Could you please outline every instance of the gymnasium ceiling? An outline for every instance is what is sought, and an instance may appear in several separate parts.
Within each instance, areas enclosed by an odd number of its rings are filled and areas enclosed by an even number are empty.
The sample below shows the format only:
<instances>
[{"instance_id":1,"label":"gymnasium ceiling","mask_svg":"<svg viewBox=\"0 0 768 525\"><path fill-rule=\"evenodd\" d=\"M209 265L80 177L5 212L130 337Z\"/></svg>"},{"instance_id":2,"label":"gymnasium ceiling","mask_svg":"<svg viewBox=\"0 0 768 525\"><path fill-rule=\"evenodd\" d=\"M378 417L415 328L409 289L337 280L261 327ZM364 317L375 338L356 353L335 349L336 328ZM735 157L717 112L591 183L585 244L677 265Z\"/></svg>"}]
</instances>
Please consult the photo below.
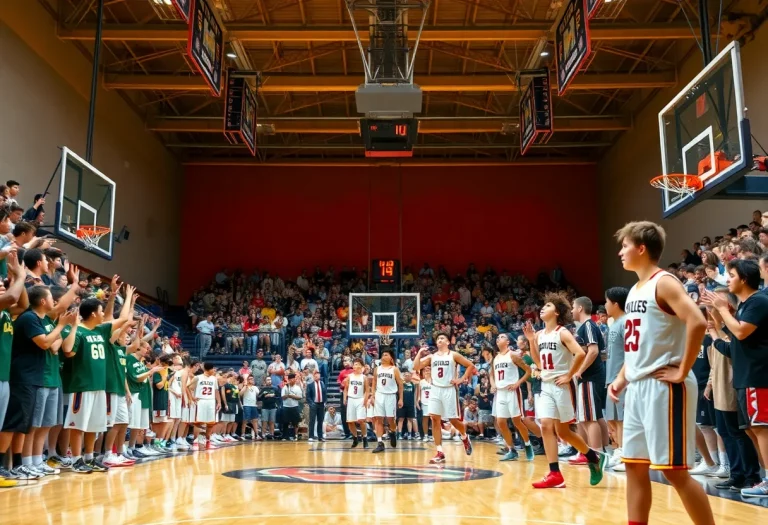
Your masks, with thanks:
<instances>
[{"instance_id":1,"label":"gymnasium ceiling","mask_svg":"<svg viewBox=\"0 0 768 525\"><path fill-rule=\"evenodd\" d=\"M567 163L596 160L632 123L632 116L642 109L657 90L678 85L676 66L693 53L699 53L697 0L606 0L591 23L593 52L564 97L554 96L555 133L548 144L536 146L520 157L517 118L518 98L514 72L531 67L554 67L551 30L563 0L432 0L416 59L415 81L424 91L424 107L413 163ZM227 30L227 51L238 58L224 58L227 66L261 71L264 79L259 96L259 153L254 159L244 147L231 146L222 134L224 99L213 97L185 55L187 30L165 0L105 0L105 21L101 59L103 87L118 91L144 119L147 125L183 162L226 164L366 164L359 133L353 90L364 81L362 62L344 0L212 0ZM58 38L78 45L90 59L93 50L97 0L39 0L58 22ZM749 39L766 14L768 0L724 0L719 46L735 38ZM710 14L713 39L717 34L718 0L712 0ZM359 24L368 23L361 12Z\"/></svg>"}]
</instances>

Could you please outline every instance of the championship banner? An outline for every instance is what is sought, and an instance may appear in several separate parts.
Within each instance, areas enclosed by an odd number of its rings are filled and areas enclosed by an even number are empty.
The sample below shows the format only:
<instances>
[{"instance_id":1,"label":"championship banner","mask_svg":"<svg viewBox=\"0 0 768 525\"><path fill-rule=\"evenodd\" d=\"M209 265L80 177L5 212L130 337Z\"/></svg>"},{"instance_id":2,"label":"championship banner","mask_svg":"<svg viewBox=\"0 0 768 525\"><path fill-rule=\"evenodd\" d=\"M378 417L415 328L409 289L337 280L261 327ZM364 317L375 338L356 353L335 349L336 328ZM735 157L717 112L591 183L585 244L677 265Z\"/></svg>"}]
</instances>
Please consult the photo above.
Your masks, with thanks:
<instances>
[{"instance_id":1,"label":"championship banner","mask_svg":"<svg viewBox=\"0 0 768 525\"><path fill-rule=\"evenodd\" d=\"M189 25L188 53L193 62L204 78L215 96L221 96L221 83L223 56L223 41L224 37L222 29L211 7L206 0L188 0L192 2L191 21Z\"/></svg>"},{"instance_id":2,"label":"championship banner","mask_svg":"<svg viewBox=\"0 0 768 525\"><path fill-rule=\"evenodd\" d=\"M519 110L521 147L521 155L525 154L532 144L548 142L553 130L553 124L550 83L547 69L533 75L528 85L524 90L521 97Z\"/></svg>"},{"instance_id":3,"label":"championship banner","mask_svg":"<svg viewBox=\"0 0 768 525\"><path fill-rule=\"evenodd\" d=\"M249 83L245 82L244 89L240 134L243 141L254 157L256 154L257 110L256 94Z\"/></svg>"},{"instance_id":4,"label":"championship banner","mask_svg":"<svg viewBox=\"0 0 768 525\"><path fill-rule=\"evenodd\" d=\"M191 6L193 0L172 0L173 5L180 16L184 21L184 22L189 23Z\"/></svg>"},{"instance_id":5,"label":"championship banner","mask_svg":"<svg viewBox=\"0 0 768 525\"><path fill-rule=\"evenodd\" d=\"M599 8L602 3L602 0L587 0L587 7L588 19L592 19L596 15Z\"/></svg>"},{"instance_id":6,"label":"championship banner","mask_svg":"<svg viewBox=\"0 0 768 525\"><path fill-rule=\"evenodd\" d=\"M591 46L587 13L587 0L567 0L566 9L557 26L555 34L556 56L556 66L558 85L558 94L562 95L591 52Z\"/></svg>"},{"instance_id":7,"label":"championship banner","mask_svg":"<svg viewBox=\"0 0 768 525\"><path fill-rule=\"evenodd\" d=\"M257 107L256 94L244 77L236 77L231 74L236 71L229 71L227 80L226 99L224 122L224 133L228 141L232 144L245 143L252 155L256 155Z\"/></svg>"}]
</instances>

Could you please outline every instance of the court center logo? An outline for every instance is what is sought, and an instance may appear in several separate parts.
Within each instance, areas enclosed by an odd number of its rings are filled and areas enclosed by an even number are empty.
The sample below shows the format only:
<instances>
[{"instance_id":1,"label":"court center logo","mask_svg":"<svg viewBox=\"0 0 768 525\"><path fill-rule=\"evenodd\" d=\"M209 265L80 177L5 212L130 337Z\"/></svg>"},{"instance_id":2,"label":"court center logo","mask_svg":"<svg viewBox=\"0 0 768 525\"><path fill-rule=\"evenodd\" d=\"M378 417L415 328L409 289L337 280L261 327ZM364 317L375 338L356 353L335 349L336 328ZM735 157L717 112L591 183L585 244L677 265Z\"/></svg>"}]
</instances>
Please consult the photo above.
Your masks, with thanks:
<instances>
[{"instance_id":1,"label":"court center logo","mask_svg":"<svg viewBox=\"0 0 768 525\"><path fill-rule=\"evenodd\" d=\"M226 472L225 476L237 479L253 481L287 483L338 484L405 484L455 482L487 479L502 476L500 472L472 468L450 467L441 468L429 467L311 467L288 466L282 467L248 469Z\"/></svg>"}]
</instances>

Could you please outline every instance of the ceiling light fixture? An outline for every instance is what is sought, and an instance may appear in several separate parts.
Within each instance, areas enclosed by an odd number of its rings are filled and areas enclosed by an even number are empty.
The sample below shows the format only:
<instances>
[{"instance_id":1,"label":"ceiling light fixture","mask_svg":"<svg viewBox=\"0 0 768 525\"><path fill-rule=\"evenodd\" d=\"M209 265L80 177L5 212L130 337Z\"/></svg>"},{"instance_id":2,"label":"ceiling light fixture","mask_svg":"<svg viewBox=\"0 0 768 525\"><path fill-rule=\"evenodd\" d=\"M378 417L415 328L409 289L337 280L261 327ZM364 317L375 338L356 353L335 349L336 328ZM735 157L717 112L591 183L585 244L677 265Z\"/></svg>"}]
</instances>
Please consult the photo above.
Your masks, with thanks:
<instances>
[{"instance_id":1,"label":"ceiling light fixture","mask_svg":"<svg viewBox=\"0 0 768 525\"><path fill-rule=\"evenodd\" d=\"M541 57L545 57L549 56L549 52L547 51L542 51L540 54Z\"/></svg>"},{"instance_id":2,"label":"ceiling light fixture","mask_svg":"<svg viewBox=\"0 0 768 525\"><path fill-rule=\"evenodd\" d=\"M226 56L229 58L234 59L238 58L237 57L237 55L233 52L228 52Z\"/></svg>"}]
</instances>

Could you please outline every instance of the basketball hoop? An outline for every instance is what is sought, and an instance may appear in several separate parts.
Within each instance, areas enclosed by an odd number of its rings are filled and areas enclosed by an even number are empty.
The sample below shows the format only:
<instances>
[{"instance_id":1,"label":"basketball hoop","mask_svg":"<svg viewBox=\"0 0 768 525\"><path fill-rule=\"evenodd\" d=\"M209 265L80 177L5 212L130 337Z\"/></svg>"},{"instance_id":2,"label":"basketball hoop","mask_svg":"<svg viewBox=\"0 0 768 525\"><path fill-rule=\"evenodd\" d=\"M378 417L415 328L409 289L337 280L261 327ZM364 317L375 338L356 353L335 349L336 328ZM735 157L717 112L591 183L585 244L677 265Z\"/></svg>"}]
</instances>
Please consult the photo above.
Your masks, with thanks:
<instances>
[{"instance_id":1,"label":"basketball hoop","mask_svg":"<svg viewBox=\"0 0 768 525\"><path fill-rule=\"evenodd\" d=\"M377 326L374 330L380 334L381 344L387 346L391 345L392 341L390 335L394 328L393 326Z\"/></svg>"},{"instance_id":2,"label":"basketball hoop","mask_svg":"<svg viewBox=\"0 0 768 525\"><path fill-rule=\"evenodd\" d=\"M103 236L110 233L111 229L107 227L92 225L90 226L80 226L76 232L77 238L83 242L85 249L90 250L97 248L100 241Z\"/></svg>"},{"instance_id":3,"label":"basketball hoop","mask_svg":"<svg viewBox=\"0 0 768 525\"><path fill-rule=\"evenodd\" d=\"M668 175L661 175L653 178L650 182L651 186L655 188L665 190L668 192L680 195L684 198L690 197L703 188L703 182L698 176L683 174L670 174Z\"/></svg>"}]
</instances>

